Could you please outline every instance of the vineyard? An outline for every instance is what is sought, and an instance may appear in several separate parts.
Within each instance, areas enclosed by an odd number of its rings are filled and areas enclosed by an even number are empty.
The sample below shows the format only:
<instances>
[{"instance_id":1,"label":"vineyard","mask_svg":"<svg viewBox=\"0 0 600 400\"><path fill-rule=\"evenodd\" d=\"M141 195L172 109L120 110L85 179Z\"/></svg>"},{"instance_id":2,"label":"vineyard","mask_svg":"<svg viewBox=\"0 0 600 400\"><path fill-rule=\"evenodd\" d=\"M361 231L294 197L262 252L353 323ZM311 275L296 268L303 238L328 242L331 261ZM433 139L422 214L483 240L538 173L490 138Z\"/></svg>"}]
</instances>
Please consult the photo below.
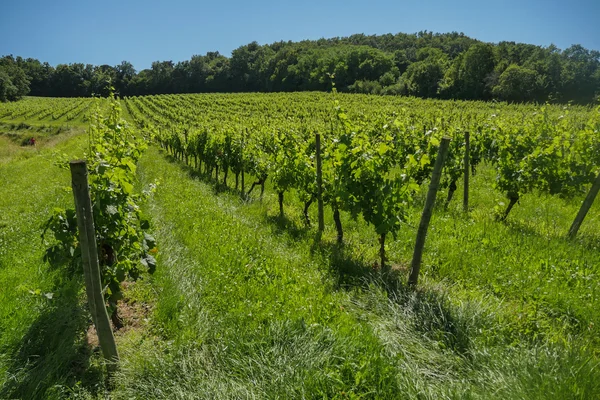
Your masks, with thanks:
<instances>
[{"instance_id":1,"label":"vineyard","mask_svg":"<svg viewBox=\"0 0 600 400\"><path fill-rule=\"evenodd\" d=\"M29 98L23 101L3 104L0 113L0 120L10 121L11 123L18 122L27 122L39 124L49 123L70 123L72 124L89 122L91 109L92 101L86 98L62 98L58 99L48 98Z\"/></svg>"},{"instance_id":2,"label":"vineyard","mask_svg":"<svg viewBox=\"0 0 600 400\"><path fill-rule=\"evenodd\" d=\"M448 189L445 205L447 209L467 164L474 175L481 162L492 165L496 173L496 189L506 196L507 207L496 216L503 222L522 196L531 191L569 198L583 194L599 172L600 148L600 110L557 108L506 107L489 110L464 103L399 103L375 104L375 98L359 98L366 103L355 103L351 97L343 97L344 109L339 99L334 101L318 95L270 97L253 104L250 99L201 96L151 96L126 100L126 106L138 127L152 132L159 144L176 158L202 172L227 186L228 172L235 174L235 189L249 197L256 184L261 186L261 197L268 178L278 195L280 215L284 214L284 193L294 190L304 202L305 223L310 226L308 210L317 197L316 176L315 133L322 132L324 153L323 188L325 201L332 209L339 243L343 242L343 229L339 217L339 211L346 211L354 217L361 215L377 232L381 246L381 267L385 262L385 239L388 234L396 235L419 188L431 174L434 159L442 137L449 137L452 143L443 173L442 187ZM247 192L238 179L247 172L256 180ZM466 135L469 135L469 154L465 155ZM576 235L576 228L571 228L570 235ZM464 211L469 211L466 198Z\"/></svg>"},{"instance_id":3,"label":"vineyard","mask_svg":"<svg viewBox=\"0 0 600 400\"><path fill-rule=\"evenodd\" d=\"M0 398L88 397L141 398L396 398L403 392L409 398L594 398L599 396L600 258L600 209L593 190L600 185L600 108L432 100L345 94L334 93L164 95L128 97L121 100L29 98L0 107L0 286L0 353ZM84 156L88 159L100 244L120 254L101 265L104 292L110 313L118 309L124 321L115 334L122 358L117 372L107 384L99 353L91 352L77 263L59 261L78 255L71 192L62 190L70 179L57 163ZM441 143L450 139L422 259L419 281L407 282L418 229ZM48 128L63 141L30 142ZM30 204L24 206L20 199L30 193ZM58 128L76 129L68 136Z\"/></svg>"}]
</instances>

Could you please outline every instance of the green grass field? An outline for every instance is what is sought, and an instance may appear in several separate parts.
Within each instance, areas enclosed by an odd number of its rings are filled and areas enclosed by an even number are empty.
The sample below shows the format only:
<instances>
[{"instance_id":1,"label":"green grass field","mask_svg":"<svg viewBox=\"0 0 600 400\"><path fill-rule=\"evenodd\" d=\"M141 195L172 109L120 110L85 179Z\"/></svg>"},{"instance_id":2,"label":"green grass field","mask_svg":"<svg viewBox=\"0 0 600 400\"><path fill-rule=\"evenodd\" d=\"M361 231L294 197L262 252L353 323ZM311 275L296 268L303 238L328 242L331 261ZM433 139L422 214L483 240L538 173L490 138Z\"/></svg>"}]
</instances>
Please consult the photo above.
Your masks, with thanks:
<instances>
[{"instance_id":1,"label":"green grass field","mask_svg":"<svg viewBox=\"0 0 600 400\"><path fill-rule=\"evenodd\" d=\"M72 205L69 174L54 163L63 157L80 158L88 145L83 123L74 126L0 120L0 398L229 399L271 398L342 399L594 399L600 397L599 341L600 269L600 204L596 201L575 241L564 239L583 197L567 200L537 192L526 194L505 223L495 221L492 209L506 199L491 186L495 178L493 167L483 164L473 178L469 215L462 213L461 185L449 209L435 209L426 243L419 290L413 291L404 286L425 194L421 192L397 238L388 242L388 253L394 272L388 277L372 266L378 258L378 244L370 226L343 213L345 245L337 245L330 209L326 209L326 229L319 243L316 228L304 226L301 201L295 193L286 194L284 217L279 216L277 194L268 182L264 199L242 200L237 192L216 183L151 144L139 164L137 191L151 193L143 205L159 247L157 272L125 286L125 327L116 333L122 363L117 375L108 383L91 333L82 278L43 263L42 225L55 207ZM35 147L21 145L29 135L40 139ZM315 206L310 219L317 221Z\"/></svg>"}]
</instances>

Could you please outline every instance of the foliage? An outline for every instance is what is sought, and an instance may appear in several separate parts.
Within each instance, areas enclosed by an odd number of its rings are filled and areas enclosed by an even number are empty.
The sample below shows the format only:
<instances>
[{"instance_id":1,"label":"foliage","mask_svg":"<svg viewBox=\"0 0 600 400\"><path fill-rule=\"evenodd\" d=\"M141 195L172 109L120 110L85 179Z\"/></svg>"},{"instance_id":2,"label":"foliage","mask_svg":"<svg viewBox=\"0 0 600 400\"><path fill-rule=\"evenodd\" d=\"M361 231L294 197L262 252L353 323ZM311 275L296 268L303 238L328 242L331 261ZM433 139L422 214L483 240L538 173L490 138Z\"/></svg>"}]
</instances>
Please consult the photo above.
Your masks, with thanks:
<instances>
[{"instance_id":1,"label":"foliage","mask_svg":"<svg viewBox=\"0 0 600 400\"><path fill-rule=\"evenodd\" d=\"M513 64L512 64L500 75L498 83L493 89L493 94L497 97L503 100L517 102L522 102L535 97L539 89L539 76L537 72L533 70Z\"/></svg>"},{"instance_id":2,"label":"foliage","mask_svg":"<svg viewBox=\"0 0 600 400\"><path fill-rule=\"evenodd\" d=\"M4 71L0 69L0 101L5 102L9 100L16 100L18 92L18 89L14 85L9 75Z\"/></svg>"},{"instance_id":3,"label":"foliage","mask_svg":"<svg viewBox=\"0 0 600 400\"><path fill-rule=\"evenodd\" d=\"M386 175L392 170L405 174L419 184L429 179L439 140L445 134L452 139L440 186L449 190L448 202L464 172L464 132L471 132L470 164L473 168L485 161L492 163L497 171L496 187L514 203L533 189L560 196L569 197L582 192L593 179L597 164L596 152L598 142L593 133L597 114L588 109L502 105L487 105L484 112L481 104L463 102L431 103L401 99L390 103L373 97L343 97L345 112L338 107L334 116L323 98L312 94L297 96L281 94L263 98L251 94L254 103L249 109L249 96L225 99L222 95L198 96L172 96L133 98L127 100L128 109L136 110L138 125L150 128L154 124L160 127L158 141L178 158L188 160L195 159L209 168L204 172L226 171L236 165L236 176L243 166L262 187L266 178L270 177L280 193L295 189L309 206L316 194L314 183L314 131L322 134L324 200L335 210L345 210L364 217L368 215L358 205L359 197L388 186ZM367 179L369 168L377 166L380 181L351 182L360 175ZM194 108L204 109L214 102L218 103L211 115L195 113ZM241 132L247 132L243 150L232 151L241 141ZM374 146L393 149L384 159ZM180 132L181 125L194 127L187 136ZM416 165L409 171L401 171L408 163ZM384 132L388 130L393 139L391 143ZM248 117L231 116L234 111ZM380 207L386 202L383 198L377 201ZM355 154L346 154L349 149L357 150ZM389 215L401 215L397 209ZM352 175L357 168L362 172Z\"/></svg>"},{"instance_id":4,"label":"foliage","mask_svg":"<svg viewBox=\"0 0 600 400\"><path fill-rule=\"evenodd\" d=\"M340 173L343 189L343 203L342 208L348 210L355 217L362 215L367 222L373 225L377 234L384 236L389 233L395 236L402 222L406 221L406 214L412 200L412 193L419 188L410 174L418 164L414 158L401 159L397 155L397 141L389 124L382 121L371 126L351 121L343 110L338 107L337 112L341 139L336 148L333 162L339 163ZM391 123L399 124L398 120Z\"/></svg>"},{"instance_id":5,"label":"foliage","mask_svg":"<svg viewBox=\"0 0 600 400\"><path fill-rule=\"evenodd\" d=\"M153 237L144 232L150 227L148 221L143 218L139 204L141 197L134 192L136 164L146 147L145 140L134 133L120 117L120 106L118 101L112 99L109 115L105 118L97 110L89 128L89 152L86 156L90 192L92 203L102 282L105 289L105 296L113 310L121 295L120 283L128 277L135 280L143 270L148 270L151 274L157 266L153 256L156 252L156 246ZM54 264L67 265L75 269L81 268L75 211L71 209L56 209L45 225L44 236L48 230L54 235L57 242L47 249L45 259Z\"/></svg>"},{"instance_id":6,"label":"foliage","mask_svg":"<svg viewBox=\"0 0 600 400\"><path fill-rule=\"evenodd\" d=\"M451 65L445 73L444 82L442 85L441 90L445 98L474 99L479 99L486 100L490 98L491 87L493 86L493 74L496 63L494 49L492 45L480 43L472 46L465 52L461 54L453 60Z\"/></svg>"},{"instance_id":7,"label":"foliage","mask_svg":"<svg viewBox=\"0 0 600 400\"><path fill-rule=\"evenodd\" d=\"M443 66L437 62L427 61L419 61L409 65L405 74L402 75L402 79L406 88L406 94L425 98L430 97L436 97L439 90L439 84L443 77Z\"/></svg>"},{"instance_id":8,"label":"foliage","mask_svg":"<svg viewBox=\"0 0 600 400\"><path fill-rule=\"evenodd\" d=\"M107 80L114 84L120 96L178 93L226 92L323 91L331 89L327 74L334 74L336 87L341 91L378 94L407 94L421 97L483 100L496 99L512 101L562 102L591 103L600 95L600 52L574 45L562 51L554 46L545 47L513 42L483 43L456 32L441 34L421 32L415 34L355 35L347 37L295 42L279 42L263 45L253 42L235 49L230 58L215 52L192 56L190 60L175 62L171 60L154 61L150 68L137 72L131 63L124 61L115 66L76 63L51 66L35 59L5 56L0 63L14 65L28 81L23 88L13 80L13 84L24 94L31 88L31 95L70 97L108 95Z\"/></svg>"},{"instance_id":9,"label":"foliage","mask_svg":"<svg viewBox=\"0 0 600 400\"><path fill-rule=\"evenodd\" d=\"M11 56L0 58L0 102L13 101L20 99L23 96L29 93L29 79L23 70L22 70Z\"/></svg>"},{"instance_id":10,"label":"foliage","mask_svg":"<svg viewBox=\"0 0 600 400\"><path fill-rule=\"evenodd\" d=\"M99 355L91 351L83 333L90 322L81 309L81 275L49 268L41 262L42 246L34 240L51 204L65 207L73 198L59 188L68 180L68 172L55 169L50 151L40 146L30 157L0 161L0 367L0 397L5 398L292 398L396 398L400 392L407 398L597 398L600 388L598 363L600 282L596 207L577 241L563 239L587 186L577 181L597 171L600 109L417 99L337 94L352 129L341 128L329 95L314 93L289 94L173 95L128 98L124 102L134 124L179 148L181 164L153 147L140 160L136 173L144 190L158 180L162 182L143 210L151 215L161 247L161 267L152 278L130 285L126 292L132 306L153 310L134 329L118 337L123 364L108 389L98 369ZM458 204L435 210L423 262L425 272L421 291L407 291L395 278L410 259L423 196L415 195L415 207L407 207L407 223L386 246L395 277L385 280L371 268L377 251L373 242L373 225L342 210L340 218L347 231L346 246L333 246L333 233L327 224L320 246L314 247L312 231L302 226L303 188L286 191L286 221L270 218L276 207L276 193L269 178L263 202L248 202L232 190L215 192L213 182L202 181L189 171L194 149L212 141L221 175L232 159L241 159L246 171L251 159L263 159L270 178L275 174L274 156L287 154L273 139L274 133L290 133L299 153L296 159L310 189L314 182L314 131L322 133L325 156L336 156L336 143L346 140L373 159L358 159L357 167L386 164L386 152L380 157L375 151L381 142L394 149L394 162L404 166L406 157L413 156L420 170L410 174L427 184L428 160L440 135L450 135L457 153L461 153L464 131L471 132L472 156L482 160L472 182L471 212L464 214ZM534 177L511 221L494 224L488 211L501 195L493 186L498 173L499 138L512 133L536 145L523 153L524 178ZM20 117L0 117L16 126L31 112L63 112L82 99L29 99L0 106L0 115L16 113ZM56 149L75 158L85 146L84 136L71 136ZM238 141L244 150L240 158L234 150ZM26 124L17 134L31 133ZM2 134L0 147L10 139ZM446 166L460 165L460 157ZM372 135L374 144L363 140Z\"/></svg>"}]
</instances>

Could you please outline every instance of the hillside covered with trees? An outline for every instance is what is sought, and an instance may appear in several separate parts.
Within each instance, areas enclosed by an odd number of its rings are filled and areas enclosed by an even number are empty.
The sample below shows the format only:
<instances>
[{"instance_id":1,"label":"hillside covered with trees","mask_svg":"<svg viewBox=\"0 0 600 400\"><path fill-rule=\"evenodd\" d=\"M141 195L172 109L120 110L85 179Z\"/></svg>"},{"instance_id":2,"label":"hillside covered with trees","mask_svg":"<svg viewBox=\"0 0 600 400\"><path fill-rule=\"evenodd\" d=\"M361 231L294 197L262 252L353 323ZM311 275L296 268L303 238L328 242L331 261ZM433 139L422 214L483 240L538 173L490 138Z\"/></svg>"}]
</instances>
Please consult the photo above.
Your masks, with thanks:
<instances>
[{"instance_id":1,"label":"hillside covered with trees","mask_svg":"<svg viewBox=\"0 0 600 400\"><path fill-rule=\"evenodd\" d=\"M572 102L585 104L597 101L600 96L600 52L577 45L561 50L552 45L548 47L511 42L485 43L459 33L435 34L428 31L414 34L357 35L312 41L280 42L264 45L253 42L235 49L230 58L216 52L193 56L184 62L154 61L150 69L136 71L131 62L123 61L118 65L60 64L55 67L36 59L6 56L0 59L0 101L15 100L25 95L63 97L82 97L108 94L107 81L111 82L121 96L174 93L229 92L319 91L330 90L332 77L339 91L364 93L409 95L427 98L486 100L496 99L512 102Z\"/></svg>"}]
</instances>

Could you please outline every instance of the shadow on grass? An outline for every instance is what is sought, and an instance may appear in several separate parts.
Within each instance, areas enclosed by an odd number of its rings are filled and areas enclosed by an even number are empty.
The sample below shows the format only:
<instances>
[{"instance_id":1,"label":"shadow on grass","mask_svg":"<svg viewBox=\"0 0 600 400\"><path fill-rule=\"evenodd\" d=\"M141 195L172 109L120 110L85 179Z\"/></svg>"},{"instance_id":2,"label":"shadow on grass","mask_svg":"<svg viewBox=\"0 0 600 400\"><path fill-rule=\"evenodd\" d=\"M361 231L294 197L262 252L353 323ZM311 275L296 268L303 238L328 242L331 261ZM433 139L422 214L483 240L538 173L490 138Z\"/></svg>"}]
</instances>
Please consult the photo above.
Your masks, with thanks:
<instances>
[{"instance_id":1,"label":"shadow on grass","mask_svg":"<svg viewBox=\"0 0 600 400\"><path fill-rule=\"evenodd\" d=\"M532 236L542 243L547 243L549 240L555 242L561 242L583 247L583 249L590 251L596 251L600 246L600 234L593 232L579 232L577 236L573 239L568 239L568 231L554 231L548 234L541 232L525 222L512 220L508 220L502 223L516 235Z\"/></svg>"},{"instance_id":2,"label":"shadow on grass","mask_svg":"<svg viewBox=\"0 0 600 400\"><path fill-rule=\"evenodd\" d=\"M273 228L273 233L280 235L288 233L294 240L300 239L304 239L308 238L311 231L311 228L305 225L299 225L294 221L290 219L285 215L275 215L271 216L267 215L265 217L265 221L270 224Z\"/></svg>"},{"instance_id":3,"label":"shadow on grass","mask_svg":"<svg viewBox=\"0 0 600 400\"><path fill-rule=\"evenodd\" d=\"M163 149L159 148L161 153L167 161L178 166L185 172L186 172L191 179L198 180L211 185L215 194L224 193L239 195L241 196L241 192L239 188L238 189L229 186L223 183L222 176L220 176L218 182L213 173L209 174L179 159L168 153ZM228 177L228 181L236 175L230 174ZM247 178L248 174L246 174Z\"/></svg>"},{"instance_id":4,"label":"shadow on grass","mask_svg":"<svg viewBox=\"0 0 600 400\"><path fill-rule=\"evenodd\" d=\"M401 269L393 268L389 271L383 272L362 260L354 258L343 244L322 241L319 232L315 232L314 239L309 238L310 233L315 231L305 226L299 226L285 215L265 216L265 222L273 226L275 234L289 234L292 239L303 239L312 241L311 251L322 255L324 260L329 260L330 270L336 284L335 290L354 290L358 288L368 290L374 286L384 290L387 294L390 301L414 316L412 320L416 329L424 335L444 343L445 347L452 349L458 354L467 355L471 341L466 330L453 314L452 308L443 293L425 289L414 290L405 285L406 275ZM215 181L214 177L201 173L196 169L165 153L166 159L170 162L178 165L194 179L199 179L216 185L215 193L229 191L239 195L239 192Z\"/></svg>"},{"instance_id":5,"label":"shadow on grass","mask_svg":"<svg viewBox=\"0 0 600 400\"><path fill-rule=\"evenodd\" d=\"M162 150L162 153L167 161L180 167L192 179L199 180L212 186L214 194L225 193L242 197L244 196L239 187L237 188L226 185L221 178L217 181L213 174L208 174L182 161ZM312 228L305 225L300 225L291 219L286 215L267 215L265 212L264 221L273 227L273 233L279 235L288 233L293 240L307 238ZM260 197L247 197L243 200L248 203L256 201L261 201ZM246 178L252 180L250 175L246 173ZM233 177L230 174L228 181ZM260 188L254 188L256 192ZM244 188L247 191L249 187Z\"/></svg>"},{"instance_id":6,"label":"shadow on grass","mask_svg":"<svg viewBox=\"0 0 600 400\"><path fill-rule=\"evenodd\" d=\"M0 390L0 398L36 399L55 398L60 396L64 389L80 384L92 393L97 391L102 381L102 373L99 368L90 365L90 351L86 341L85 333L89 318L80 305L78 293L81 286L81 279L70 279L59 283L52 299L47 301L42 312L30 327L9 357L11 361L6 374L8 378Z\"/></svg>"},{"instance_id":7,"label":"shadow on grass","mask_svg":"<svg viewBox=\"0 0 600 400\"><path fill-rule=\"evenodd\" d=\"M495 223L503 224L505 226L516 235L522 235L535 237L541 240L546 240L549 238L553 240L558 239L562 239L566 240L566 231L564 235L556 233L549 234L549 235L539 231L539 230L527 223L521 220L508 219L504 221L495 221Z\"/></svg>"},{"instance_id":8,"label":"shadow on grass","mask_svg":"<svg viewBox=\"0 0 600 400\"><path fill-rule=\"evenodd\" d=\"M596 233L587 232L583 233L579 233L571 242L577 243L584 247L586 250L593 251L597 251L600 246L600 236Z\"/></svg>"},{"instance_id":9,"label":"shadow on grass","mask_svg":"<svg viewBox=\"0 0 600 400\"><path fill-rule=\"evenodd\" d=\"M407 285L407 269L400 267L394 266L388 270L382 270L352 256L343 244L322 243L320 247L330 262L331 272L337 284L337 289L350 291L358 288L366 291L371 290L375 287L385 292L390 302L401 309L407 314L412 316L411 320L415 329L431 339L441 342L448 348L462 356L468 356L472 341L467 321L462 321L456 315L445 293L431 288L420 287L413 289Z\"/></svg>"}]
</instances>

